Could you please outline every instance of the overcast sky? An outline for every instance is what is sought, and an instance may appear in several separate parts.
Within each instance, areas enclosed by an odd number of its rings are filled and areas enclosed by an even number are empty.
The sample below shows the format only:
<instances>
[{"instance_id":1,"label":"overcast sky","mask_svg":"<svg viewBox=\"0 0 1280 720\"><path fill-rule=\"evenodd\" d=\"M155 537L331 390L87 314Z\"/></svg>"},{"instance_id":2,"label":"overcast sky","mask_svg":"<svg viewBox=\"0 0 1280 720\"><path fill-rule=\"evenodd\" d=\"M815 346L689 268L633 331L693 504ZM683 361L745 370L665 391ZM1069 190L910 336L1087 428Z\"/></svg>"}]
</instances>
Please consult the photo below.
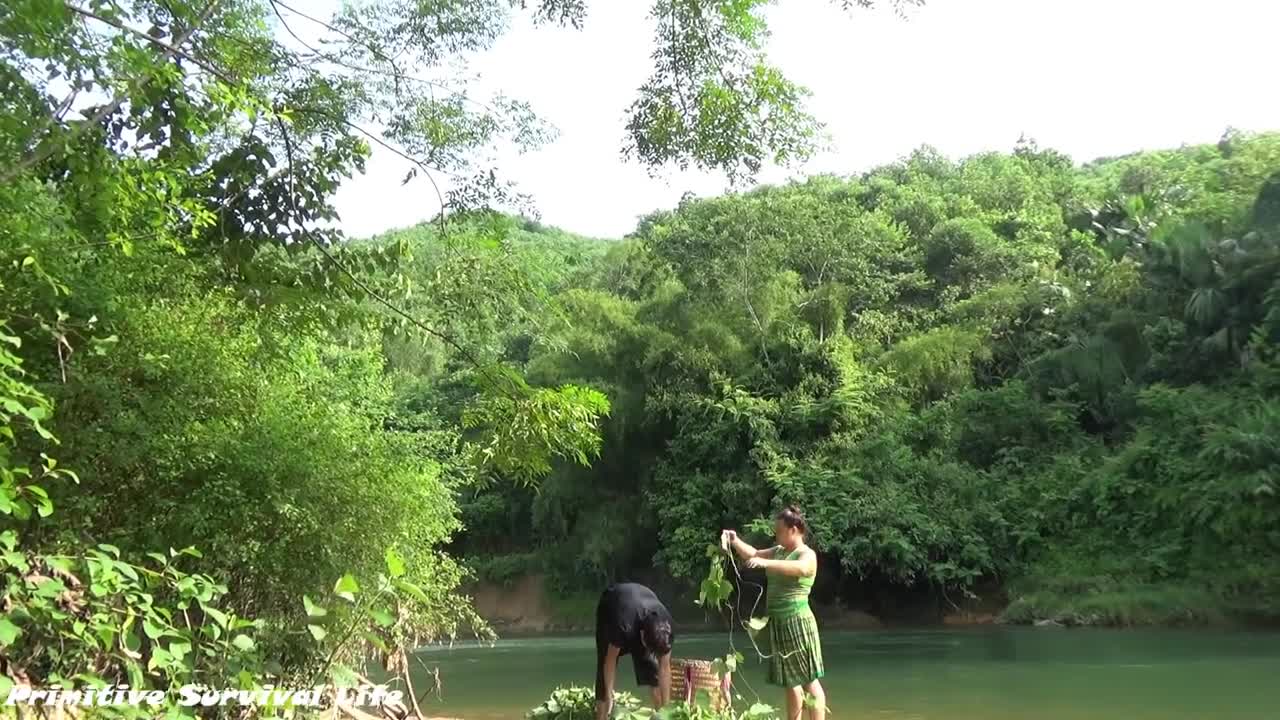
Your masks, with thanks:
<instances>
[{"instance_id":1,"label":"overcast sky","mask_svg":"<svg viewBox=\"0 0 1280 720\"><path fill-rule=\"evenodd\" d=\"M1263 0L931 0L902 21L886 10L845 12L822 0L783 0L769 10L771 57L792 79L812 89L811 108L827 126L836 146L803 167L765 172L763 182L816 173L856 174L929 143L954 158L989 150L1009 150L1023 133L1082 162L1101 156L1217 140L1228 126L1250 130L1280 129L1280 94L1277 90L1276 31L1280 26L1280 3ZM704 195L722 192L725 183L714 175L670 173L654 180L643 167L620 160L625 110L651 69L652 27L646 16L652 0L592 0L583 31L533 27L521 20L477 66L485 86L526 100L561 132L556 142L533 154L501 156L501 171L533 196L544 222L587 235L617 238L632 230L639 215L675 204L685 190ZM336 198L344 229L355 237L415 224L437 212L436 193L422 179L400 186L409 164L376 148L365 175L348 180ZM332 7L333 0L308 0L307 8Z\"/></svg>"}]
</instances>

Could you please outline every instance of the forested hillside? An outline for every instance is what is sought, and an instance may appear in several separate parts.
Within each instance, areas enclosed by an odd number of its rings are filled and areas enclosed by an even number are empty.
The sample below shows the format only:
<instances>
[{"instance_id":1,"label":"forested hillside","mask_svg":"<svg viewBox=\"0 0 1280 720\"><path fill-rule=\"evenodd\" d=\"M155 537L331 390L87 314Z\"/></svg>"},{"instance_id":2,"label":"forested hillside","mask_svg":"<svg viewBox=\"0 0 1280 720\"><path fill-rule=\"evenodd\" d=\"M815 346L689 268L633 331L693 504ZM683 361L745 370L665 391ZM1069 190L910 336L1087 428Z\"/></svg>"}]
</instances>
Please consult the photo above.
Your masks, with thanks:
<instances>
[{"instance_id":1,"label":"forested hillside","mask_svg":"<svg viewBox=\"0 0 1280 720\"><path fill-rule=\"evenodd\" d=\"M1032 144L955 163L927 150L856 178L828 178L683 203L645 218L628 239L587 240L494 210L528 205L490 160L496 147L534 148L554 135L524 100L478 94L467 68L523 14L537 23L581 27L589 4L578 0L347 3L323 17L279 0L17 1L0 7L0 688L129 685L161 692L166 716L191 717L175 705L174 689L188 684L247 689L353 684L366 669L410 684L412 650L430 642L491 633L462 592L472 573L489 581L544 574L566 596L642 571L696 588L707 565L705 550L722 526L756 527L783 500L806 507L823 564L821 596L888 613L900 599L933 598L941 608L1008 592L1010 621L1129 622L1275 618L1280 611L1280 136L1227 134L1219 144L1112 159L1082 167ZM623 155L650 169L672 166L721 171L736 182L815 152L822 125L804 108L805 91L768 63L763 1L655 0L653 71L628 110ZM340 231L333 193L363 170L375 147L412 165L432 222L379 238L350 239ZM155 717L136 705L119 716Z\"/></svg>"},{"instance_id":2,"label":"forested hillside","mask_svg":"<svg viewBox=\"0 0 1280 720\"><path fill-rule=\"evenodd\" d=\"M561 593L590 589L654 566L696 586L705 571L704 547L718 529L761 521L784 500L807 507L827 570L824 597L891 614L886 602L927 595L945 612L980 588L1010 593L1007 620L1058 618L1073 622L1174 622L1268 615L1280 610L1280 394L1280 137L1229 134L1217 145L1138 154L1074 167L1067 158L1025 142L1010 154L986 154L954 163L925 148L900 162L851 179L829 178L686 203L643 219L633 236L614 242L578 240L535 228L512 232L509 245L549 295L539 322L556 324L548 339L533 341L522 324L509 325L506 354L536 384L596 387L611 399L601 458L589 467L561 466L536 491L505 485L464 493L460 555L494 582L544 572ZM431 248L435 233L423 226L390 237ZM446 397L447 373L409 397Z\"/></svg>"},{"instance_id":3,"label":"forested hillside","mask_svg":"<svg viewBox=\"0 0 1280 720\"><path fill-rule=\"evenodd\" d=\"M517 327L542 348L558 346L557 293L574 268L545 241L521 258L507 257L505 221L487 208L527 206L527 197L494 168L493 150L537 148L556 134L526 101L476 89L469 66L522 16L539 25L582 28L588 7L580 0L343 3L325 8L278 0L175 0L132 2L19 0L0 4L0 650L0 698L14 688L129 686L158 693L162 709L136 705L106 711L114 717L193 717L177 705L176 688L195 683L220 690L349 685L370 667L411 687L409 653L423 643L489 633L459 589L466 571L445 549L461 526L457 506L465 488L535 485L555 468L595 460L611 401L597 389L568 382L532 383L504 355L521 353ZM662 25L651 80L635 93L622 152L642 166L691 165L747 181L763 166L811 155L819 124L801 102L806 93L767 62L762 3L699 2L652 3ZM442 234L429 244L352 242L340 231L333 193L363 170L375 147L408 163ZM209 718L241 712L228 706L202 711ZM252 710L258 716L294 715L277 707ZM391 716L420 716L415 700Z\"/></svg>"}]
</instances>

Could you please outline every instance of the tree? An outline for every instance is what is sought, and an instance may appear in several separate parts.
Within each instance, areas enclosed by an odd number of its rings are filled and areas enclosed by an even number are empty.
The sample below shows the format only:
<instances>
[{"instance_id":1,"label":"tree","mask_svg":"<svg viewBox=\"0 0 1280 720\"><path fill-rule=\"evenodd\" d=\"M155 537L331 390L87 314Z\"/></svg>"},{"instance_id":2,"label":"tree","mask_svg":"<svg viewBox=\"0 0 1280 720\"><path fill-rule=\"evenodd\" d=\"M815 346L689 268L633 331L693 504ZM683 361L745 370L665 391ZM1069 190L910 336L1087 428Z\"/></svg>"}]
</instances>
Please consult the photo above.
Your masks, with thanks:
<instances>
[{"instance_id":1,"label":"tree","mask_svg":"<svg viewBox=\"0 0 1280 720\"><path fill-rule=\"evenodd\" d=\"M699 201L648 216L625 245L612 247L550 297L569 320L521 351L539 385L572 382L601 387L616 401L598 463L588 470L557 468L537 495L481 496L467 505L460 549L482 555L495 572L552 573L559 587L641 572L654 565L693 584L706 572L706 542L727 524L768 534L768 516L784 501L806 507L824 568L819 597L888 612L899 599L933 597L939 613L993 584L1018 598L1007 617L1093 623L1181 622L1235 611L1275 613L1277 544L1264 529L1274 510L1276 347L1279 315L1275 231L1246 224L1231 236L1185 221L1195 208L1226 226L1256 216L1269 198L1275 135L1235 138L1229 158L1206 146L1146 153L1081 168L1030 144L953 162L927 150L851 179L820 178ZM632 517L601 520L590 510L605 502L638 508ZM1160 192L1165 165L1197 183ZM512 531L529 542L512 549L500 543Z\"/></svg>"},{"instance_id":2,"label":"tree","mask_svg":"<svg viewBox=\"0 0 1280 720\"><path fill-rule=\"evenodd\" d=\"M327 20L280 0L198 0L127 4L23 1L0 9L0 37L4 37L3 85L5 181L51 182L85 240L129 252L143 242L222 262L227 281L243 284L258 302L279 301L298 285L337 290L375 302L396 323L436 338L476 367L476 377L491 397L510 400L513 412L533 413L546 400L506 377L493 355L472 346L449 325L462 319L424 320L403 309L413 288L395 268L404 248L394 245L348 246L332 224L337 218L330 201L343 178L361 170L373 144L406 158L431 183L442 173L459 179L447 195L437 190L441 216L522 200L483 160L483 153L501 140L531 148L551 136L526 103L503 97L475 99L457 72L471 53L491 47L515 8L542 21L580 26L587 13L581 0L544 0L538 3L489 0L426 4L397 0L349 5ZM735 176L754 173L767 154L781 161L806 154L817 127L798 103L802 91L765 64L760 44L767 33L761 2L663 1L654 6L662 28L654 76L633 108L628 152L650 166L690 160ZM599 403L579 403L588 396L570 391L558 400L595 418ZM474 265L450 276L458 287L485 287ZM361 272L389 269L387 280L375 287ZM277 261L272 248L281 248L296 259ZM674 104L677 95L696 104Z\"/></svg>"}]
</instances>

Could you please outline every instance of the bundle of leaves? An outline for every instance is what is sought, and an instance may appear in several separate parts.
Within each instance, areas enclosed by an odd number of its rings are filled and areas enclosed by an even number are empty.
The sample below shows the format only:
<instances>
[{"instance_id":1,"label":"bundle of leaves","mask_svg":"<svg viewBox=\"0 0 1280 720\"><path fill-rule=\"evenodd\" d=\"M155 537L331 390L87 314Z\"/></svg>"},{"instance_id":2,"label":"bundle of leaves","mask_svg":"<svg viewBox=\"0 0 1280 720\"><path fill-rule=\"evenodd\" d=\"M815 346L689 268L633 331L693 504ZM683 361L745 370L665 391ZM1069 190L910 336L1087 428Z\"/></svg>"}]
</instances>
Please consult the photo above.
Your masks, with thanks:
<instances>
[{"instance_id":1,"label":"bundle of leaves","mask_svg":"<svg viewBox=\"0 0 1280 720\"><path fill-rule=\"evenodd\" d=\"M710 699L704 692L691 703L680 701L670 703L658 711L640 705L639 701L629 693L615 693L611 717L615 720L771 720L780 717L773 707L758 702L743 710L738 710L731 707L716 709L711 706ZM527 713L526 717L532 720L574 720L594 717L595 705L594 691L590 688L572 686L555 690L547 701Z\"/></svg>"},{"instance_id":2,"label":"bundle of leaves","mask_svg":"<svg viewBox=\"0 0 1280 720\"><path fill-rule=\"evenodd\" d=\"M565 688L558 688L551 695L549 699L525 715L532 720L571 720L592 718L595 714L595 691L590 688L572 686ZM640 718L643 711L637 698L628 693L615 692L613 702L613 718Z\"/></svg>"}]
</instances>

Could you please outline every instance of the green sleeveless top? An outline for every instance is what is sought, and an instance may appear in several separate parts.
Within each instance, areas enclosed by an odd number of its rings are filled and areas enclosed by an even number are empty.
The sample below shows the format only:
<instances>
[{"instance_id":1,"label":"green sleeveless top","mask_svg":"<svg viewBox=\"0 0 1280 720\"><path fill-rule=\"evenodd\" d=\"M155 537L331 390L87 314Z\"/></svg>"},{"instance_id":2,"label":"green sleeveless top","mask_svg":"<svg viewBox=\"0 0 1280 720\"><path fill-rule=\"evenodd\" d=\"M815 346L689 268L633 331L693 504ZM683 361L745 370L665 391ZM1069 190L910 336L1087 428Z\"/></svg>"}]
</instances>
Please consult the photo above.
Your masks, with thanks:
<instances>
[{"instance_id":1,"label":"green sleeveless top","mask_svg":"<svg viewBox=\"0 0 1280 720\"><path fill-rule=\"evenodd\" d=\"M808 598L815 578L790 576L767 570L767 606L769 617L777 619L785 619L809 611ZM774 558L780 560L795 560L799 554L799 550L784 554L783 548L779 546L774 548Z\"/></svg>"}]
</instances>

